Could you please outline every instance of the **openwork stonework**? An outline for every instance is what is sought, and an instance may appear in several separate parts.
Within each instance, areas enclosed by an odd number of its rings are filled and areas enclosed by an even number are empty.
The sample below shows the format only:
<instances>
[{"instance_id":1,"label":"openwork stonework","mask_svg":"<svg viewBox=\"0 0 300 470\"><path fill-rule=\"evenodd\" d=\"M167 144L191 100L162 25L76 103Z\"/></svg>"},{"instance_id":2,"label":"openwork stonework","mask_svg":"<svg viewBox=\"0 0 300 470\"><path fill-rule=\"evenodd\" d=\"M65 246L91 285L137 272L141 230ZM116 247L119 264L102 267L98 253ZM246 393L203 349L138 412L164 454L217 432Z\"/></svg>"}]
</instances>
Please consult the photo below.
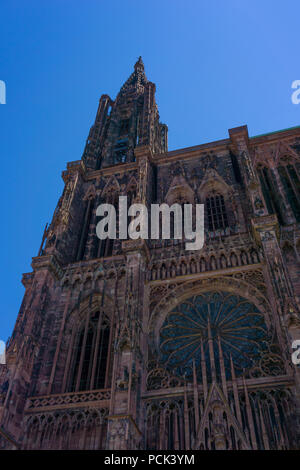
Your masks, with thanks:
<instances>
[{"instance_id":1,"label":"openwork stonework","mask_svg":"<svg viewBox=\"0 0 300 470\"><path fill-rule=\"evenodd\" d=\"M14 330L6 346L6 364L0 364L0 449L193 449L300 449L300 408L299 369L291 360L293 340L300 339L299 297L300 289L300 128L250 138L246 126L230 129L228 139L168 152L168 128L160 120L155 98L155 85L146 78L143 61L139 58L132 73L114 100L102 94L94 123L89 132L82 158L69 163L62 175L65 186L50 223L45 229L38 255L32 259L32 272L22 275L25 292ZM205 240L202 250L185 250L185 241L172 238L165 240L98 239L96 208L103 203L110 203L118 210L119 196L127 196L129 205L140 202L150 209L151 204L204 204Z\"/></svg>"},{"instance_id":2,"label":"openwork stonework","mask_svg":"<svg viewBox=\"0 0 300 470\"><path fill-rule=\"evenodd\" d=\"M176 375L183 376L191 381L193 374L193 362L195 365L198 379L203 382L203 375L201 371L201 361L205 366L207 375L211 380L216 377L221 378L222 371L220 365L220 358L223 363L226 378L230 377L231 361L237 377L244 373L265 375L264 371L272 375L276 375L284 372L283 367L277 367L281 364L280 356L276 358L276 345L272 345L272 333L267 331L263 316L254 304L239 296L226 292L209 292L189 299L168 314L161 330L160 339L160 349L163 362L166 368L176 371ZM269 361L274 370L268 368L267 356L270 356Z\"/></svg>"}]
</instances>

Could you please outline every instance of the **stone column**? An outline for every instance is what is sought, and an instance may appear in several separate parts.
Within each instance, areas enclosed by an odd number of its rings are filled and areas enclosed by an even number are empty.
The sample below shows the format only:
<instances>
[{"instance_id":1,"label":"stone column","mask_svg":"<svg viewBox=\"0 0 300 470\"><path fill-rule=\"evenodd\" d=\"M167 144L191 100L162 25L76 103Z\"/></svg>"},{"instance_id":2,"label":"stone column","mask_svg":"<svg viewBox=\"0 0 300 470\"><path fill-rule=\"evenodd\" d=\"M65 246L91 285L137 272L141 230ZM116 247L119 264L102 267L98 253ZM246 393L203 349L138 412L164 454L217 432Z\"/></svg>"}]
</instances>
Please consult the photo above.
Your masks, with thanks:
<instances>
[{"instance_id":1,"label":"stone column","mask_svg":"<svg viewBox=\"0 0 300 470\"><path fill-rule=\"evenodd\" d=\"M279 231L276 216L268 216L251 219L255 238L262 248L265 256L267 280L270 290L273 294L270 302L273 308L273 319L281 348L287 374L294 376L295 384L292 391L294 396L295 410L292 420L295 422L291 425L295 430L293 437L294 441L294 445L299 446L300 442L300 372L297 365L293 365L291 361L292 349L292 343L294 339L300 339L300 310L286 264L283 258L278 242L278 233Z\"/></svg>"},{"instance_id":2,"label":"stone column","mask_svg":"<svg viewBox=\"0 0 300 470\"><path fill-rule=\"evenodd\" d=\"M294 215L287 197L284 190L278 170L274 165L271 169L270 171L274 182L275 189L279 194L279 199L281 214L286 224L292 224L296 222Z\"/></svg>"},{"instance_id":3,"label":"stone column","mask_svg":"<svg viewBox=\"0 0 300 470\"><path fill-rule=\"evenodd\" d=\"M122 248L126 255L127 272L126 277L126 287L124 299L124 306L118 321L114 346L114 365L112 387L112 394L108 424L107 449L136 449L140 446L142 435L141 429L142 419L140 415L141 407L140 396L141 380L143 365L143 354L141 349L142 333L141 325L142 325L144 289L146 266L148 256L148 249L144 240L127 240L122 243Z\"/></svg>"},{"instance_id":4,"label":"stone column","mask_svg":"<svg viewBox=\"0 0 300 470\"><path fill-rule=\"evenodd\" d=\"M7 366L9 370L9 385L3 407L3 412L1 425L18 440L23 440L21 423L23 418L26 403L26 399L36 379L33 366L42 361L44 332L45 322L50 312L49 306L54 287L54 278L58 279L61 275L61 270L58 262L53 255L33 258L32 266L34 270L30 294L25 300L23 315L19 322L19 329L15 329L13 337L8 346L6 353ZM11 396L16 397L11 401Z\"/></svg>"},{"instance_id":5,"label":"stone column","mask_svg":"<svg viewBox=\"0 0 300 470\"><path fill-rule=\"evenodd\" d=\"M253 215L258 216L262 216L268 214L261 187L250 157L249 144L249 140L247 126L241 126L241 127L230 129L229 133L232 144L238 156L238 160L244 184L250 200Z\"/></svg>"}]
</instances>

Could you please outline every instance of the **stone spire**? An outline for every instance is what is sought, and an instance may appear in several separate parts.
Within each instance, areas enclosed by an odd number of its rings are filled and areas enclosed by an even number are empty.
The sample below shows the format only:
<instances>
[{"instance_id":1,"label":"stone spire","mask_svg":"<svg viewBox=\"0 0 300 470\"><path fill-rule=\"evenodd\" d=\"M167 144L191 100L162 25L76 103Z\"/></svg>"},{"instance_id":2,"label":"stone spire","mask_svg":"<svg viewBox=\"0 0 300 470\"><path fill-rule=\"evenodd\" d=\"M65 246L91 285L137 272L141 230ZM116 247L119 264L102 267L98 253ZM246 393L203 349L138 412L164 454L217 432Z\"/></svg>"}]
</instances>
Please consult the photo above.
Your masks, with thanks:
<instances>
[{"instance_id":1,"label":"stone spire","mask_svg":"<svg viewBox=\"0 0 300 470\"><path fill-rule=\"evenodd\" d=\"M140 56L134 66L134 70L132 73L126 81L121 88L117 98L116 101L117 102L120 95L122 95L130 90L131 91L134 89L138 91L140 93L144 92L144 86L149 83L145 74L145 69L143 61L141 56ZM155 86L153 83L154 88L155 90Z\"/></svg>"},{"instance_id":2,"label":"stone spire","mask_svg":"<svg viewBox=\"0 0 300 470\"><path fill-rule=\"evenodd\" d=\"M144 72L144 64L141 56L140 55L136 63L135 64L134 68L135 72Z\"/></svg>"},{"instance_id":3,"label":"stone spire","mask_svg":"<svg viewBox=\"0 0 300 470\"><path fill-rule=\"evenodd\" d=\"M134 70L121 88L114 102L106 94L101 97L95 123L90 132L84 154L84 161L89 168L96 169L135 161L134 149L138 146L149 146L153 153L163 153L167 151L167 126L160 123L158 110L155 99L155 84L148 80L145 74L144 64L140 55L134 66Z\"/></svg>"}]
</instances>

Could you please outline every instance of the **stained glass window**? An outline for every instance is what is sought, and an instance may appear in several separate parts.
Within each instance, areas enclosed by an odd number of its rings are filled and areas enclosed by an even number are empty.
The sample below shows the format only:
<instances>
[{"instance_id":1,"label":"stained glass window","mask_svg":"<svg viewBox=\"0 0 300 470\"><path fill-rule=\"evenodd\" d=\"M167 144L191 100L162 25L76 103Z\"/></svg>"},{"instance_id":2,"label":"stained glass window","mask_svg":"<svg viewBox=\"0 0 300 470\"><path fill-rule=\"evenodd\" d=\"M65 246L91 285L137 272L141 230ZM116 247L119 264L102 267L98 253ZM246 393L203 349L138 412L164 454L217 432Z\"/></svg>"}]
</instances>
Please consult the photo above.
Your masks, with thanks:
<instances>
[{"instance_id":1,"label":"stained glass window","mask_svg":"<svg viewBox=\"0 0 300 470\"><path fill-rule=\"evenodd\" d=\"M87 324L82 326L78 332L74 350L73 363L69 391L73 391L77 390L81 391L88 390L105 388L106 372L108 368L109 356L109 347L110 329L106 319L105 320L98 310L92 314Z\"/></svg>"},{"instance_id":2,"label":"stained glass window","mask_svg":"<svg viewBox=\"0 0 300 470\"><path fill-rule=\"evenodd\" d=\"M227 379L230 377L230 358L232 357L236 375L241 374L244 369L248 369L255 365L267 348L268 334L263 315L254 304L238 295L224 292L209 292L191 298L185 301L168 314L162 326L160 333L160 350L162 362L174 373L181 376L192 377L192 367L194 358L198 377L201 378L201 357L205 361L208 377L211 378L211 363L209 351L209 337L213 346L215 366L217 375L220 375L219 342L223 355ZM203 358L201 352L203 346Z\"/></svg>"}]
</instances>

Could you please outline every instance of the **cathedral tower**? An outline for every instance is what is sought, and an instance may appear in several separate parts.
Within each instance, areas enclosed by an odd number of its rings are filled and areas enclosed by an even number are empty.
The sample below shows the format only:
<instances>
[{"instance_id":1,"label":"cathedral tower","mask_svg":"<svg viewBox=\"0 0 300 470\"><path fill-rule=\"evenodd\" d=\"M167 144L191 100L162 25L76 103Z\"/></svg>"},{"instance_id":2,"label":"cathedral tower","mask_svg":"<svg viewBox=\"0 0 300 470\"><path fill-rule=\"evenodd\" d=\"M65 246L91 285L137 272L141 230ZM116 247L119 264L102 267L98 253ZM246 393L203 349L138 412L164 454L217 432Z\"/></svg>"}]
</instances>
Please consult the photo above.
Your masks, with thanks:
<instances>
[{"instance_id":1,"label":"cathedral tower","mask_svg":"<svg viewBox=\"0 0 300 470\"><path fill-rule=\"evenodd\" d=\"M134 71L122 87L114 102L106 95L101 96L95 122L90 131L83 157L87 167L94 169L102 168L116 164L135 161L134 149L140 145L146 145L150 147L153 153L162 153L167 151L167 126L159 122L159 115L155 101L155 85L147 80L144 69L144 64L140 56L134 67Z\"/></svg>"},{"instance_id":2,"label":"cathedral tower","mask_svg":"<svg viewBox=\"0 0 300 470\"><path fill-rule=\"evenodd\" d=\"M0 365L0 448L43 449L194 449L283 449L300 448L300 385L298 368L291 362L292 341L300 338L299 298L300 292L300 127L249 138L247 126L230 129L227 139L169 152L167 146L167 126L160 123L155 97L155 85L147 80L143 62L140 57L115 100L103 95L81 159L68 163L62 174L64 189L49 225L45 229L38 253L32 260L32 271L23 275L25 292L13 333L7 344L6 365ZM205 204L205 244L201 250L186 251L185 240L99 239L96 235L97 207L104 202L117 206L119 196L127 196L130 203Z\"/></svg>"}]
</instances>

